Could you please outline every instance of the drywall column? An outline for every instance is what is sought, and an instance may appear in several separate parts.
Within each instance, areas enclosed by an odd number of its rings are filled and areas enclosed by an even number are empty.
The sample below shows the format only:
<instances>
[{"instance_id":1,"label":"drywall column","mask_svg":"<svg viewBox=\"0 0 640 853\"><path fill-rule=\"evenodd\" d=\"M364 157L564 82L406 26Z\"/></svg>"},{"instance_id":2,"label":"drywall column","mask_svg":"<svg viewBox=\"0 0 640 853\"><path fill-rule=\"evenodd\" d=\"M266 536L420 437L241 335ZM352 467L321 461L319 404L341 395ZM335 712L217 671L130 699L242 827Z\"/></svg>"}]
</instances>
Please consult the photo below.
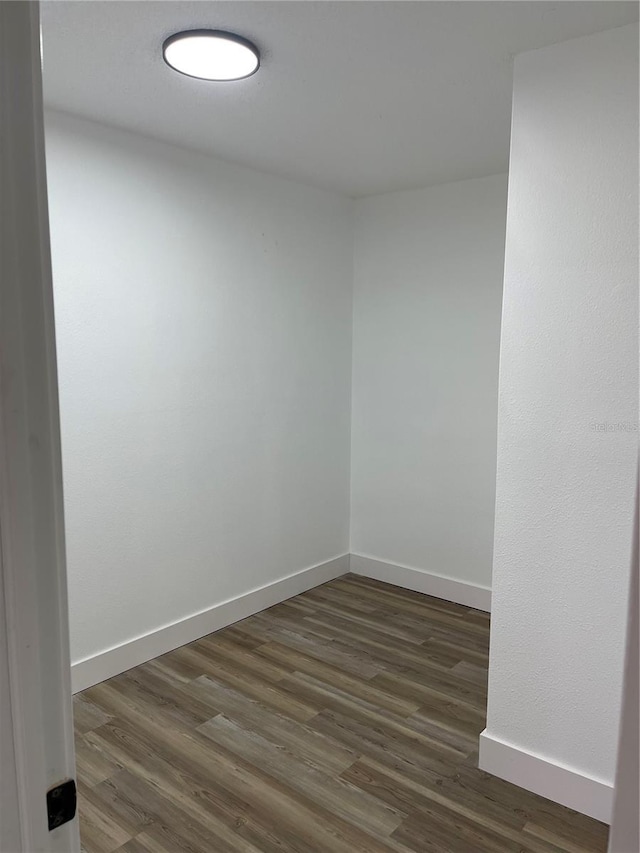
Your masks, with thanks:
<instances>
[{"instance_id":1,"label":"drywall column","mask_svg":"<svg viewBox=\"0 0 640 853\"><path fill-rule=\"evenodd\" d=\"M497 484L488 723L481 740L481 767L548 797L603 820L610 818L623 670L636 463L638 402L638 54L637 27L629 26L522 55L516 58L500 368Z\"/></svg>"}]
</instances>

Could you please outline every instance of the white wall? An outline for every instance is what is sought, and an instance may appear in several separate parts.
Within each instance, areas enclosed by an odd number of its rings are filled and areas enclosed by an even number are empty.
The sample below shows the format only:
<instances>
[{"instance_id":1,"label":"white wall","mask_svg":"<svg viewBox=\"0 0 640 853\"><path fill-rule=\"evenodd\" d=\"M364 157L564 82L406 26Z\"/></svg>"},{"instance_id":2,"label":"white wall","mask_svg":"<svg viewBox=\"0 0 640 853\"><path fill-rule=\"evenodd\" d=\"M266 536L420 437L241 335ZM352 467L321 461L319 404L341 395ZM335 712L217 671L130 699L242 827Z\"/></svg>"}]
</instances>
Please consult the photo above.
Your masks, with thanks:
<instances>
[{"instance_id":1,"label":"white wall","mask_svg":"<svg viewBox=\"0 0 640 853\"><path fill-rule=\"evenodd\" d=\"M352 205L348 199L247 170L89 122L51 113L47 118L47 146L60 388L73 661L78 661L275 580L348 552L349 512Z\"/></svg>"},{"instance_id":2,"label":"white wall","mask_svg":"<svg viewBox=\"0 0 640 853\"><path fill-rule=\"evenodd\" d=\"M351 551L376 559L484 587L490 587L494 515L498 370L507 178L501 175L414 191L385 194L356 202L353 374Z\"/></svg>"},{"instance_id":3,"label":"white wall","mask_svg":"<svg viewBox=\"0 0 640 853\"><path fill-rule=\"evenodd\" d=\"M638 413L638 28L634 25L525 54L516 58L500 372L498 464L491 651L487 735L524 755L520 784L546 787L544 766L537 783L533 772L526 772L527 754L596 782L580 790L602 818L608 816L617 745L631 544ZM584 808L577 779L559 787L559 795L578 799L567 804ZM488 748L484 766L495 770Z\"/></svg>"}]
</instances>

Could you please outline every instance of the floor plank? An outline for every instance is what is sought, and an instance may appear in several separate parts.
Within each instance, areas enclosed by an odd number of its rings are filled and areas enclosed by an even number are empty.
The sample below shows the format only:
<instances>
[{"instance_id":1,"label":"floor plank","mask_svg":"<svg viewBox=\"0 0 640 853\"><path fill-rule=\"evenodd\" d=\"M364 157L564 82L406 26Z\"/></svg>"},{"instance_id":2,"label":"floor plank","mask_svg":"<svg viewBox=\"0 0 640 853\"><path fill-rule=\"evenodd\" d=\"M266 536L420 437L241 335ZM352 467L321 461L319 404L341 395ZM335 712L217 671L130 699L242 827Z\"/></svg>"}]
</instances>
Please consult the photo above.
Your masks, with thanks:
<instances>
[{"instance_id":1,"label":"floor plank","mask_svg":"<svg viewBox=\"0 0 640 853\"><path fill-rule=\"evenodd\" d=\"M91 688L74 698L79 806L83 850L87 853L446 853L605 853L608 827L478 770L477 738L485 723L489 625L488 614L349 574Z\"/></svg>"}]
</instances>

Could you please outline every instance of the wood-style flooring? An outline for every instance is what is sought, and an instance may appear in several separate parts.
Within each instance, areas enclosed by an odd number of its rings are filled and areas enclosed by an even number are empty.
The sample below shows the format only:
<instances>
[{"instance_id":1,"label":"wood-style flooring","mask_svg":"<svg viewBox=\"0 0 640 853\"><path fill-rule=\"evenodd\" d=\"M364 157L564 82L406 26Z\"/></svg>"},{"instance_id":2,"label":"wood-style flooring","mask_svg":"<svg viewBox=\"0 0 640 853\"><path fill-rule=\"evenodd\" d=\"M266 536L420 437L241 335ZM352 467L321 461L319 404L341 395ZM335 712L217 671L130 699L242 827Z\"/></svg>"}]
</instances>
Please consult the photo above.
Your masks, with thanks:
<instances>
[{"instance_id":1,"label":"wood-style flooring","mask_svg":"<svg viewBox=\"0 0 640 853\"><path fill-rule=\"evenodd\" d=\"M91 688L76 697L77 763L82 844L86 853L387 853L605 853L608 832L606 826L477 770L477 741L485 720L489 615L361 577L347 575Z\"/></svg>"}]
</instances>

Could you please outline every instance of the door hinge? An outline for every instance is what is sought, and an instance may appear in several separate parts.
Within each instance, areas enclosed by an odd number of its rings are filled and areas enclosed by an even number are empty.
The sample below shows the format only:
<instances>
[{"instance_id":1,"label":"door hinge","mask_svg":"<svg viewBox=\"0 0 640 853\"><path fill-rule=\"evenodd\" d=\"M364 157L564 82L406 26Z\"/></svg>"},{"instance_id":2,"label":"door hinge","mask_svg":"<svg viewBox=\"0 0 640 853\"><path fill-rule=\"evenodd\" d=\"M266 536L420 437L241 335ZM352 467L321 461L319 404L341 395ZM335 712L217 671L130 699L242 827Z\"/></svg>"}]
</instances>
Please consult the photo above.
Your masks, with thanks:
<instances>
[{"instance_id":1,"label":"door hinge","mask_svg":"<svg viewBox=\"0 0 640 853\"><path fill-rule=\"evenodd\" d=\"M70 821L75 817L77 804L77 799L76 784L74 779L69 779L51 788L47 793L46 797L48 820L48 829L50 831Z\"/></svg>"}]
</instances>

